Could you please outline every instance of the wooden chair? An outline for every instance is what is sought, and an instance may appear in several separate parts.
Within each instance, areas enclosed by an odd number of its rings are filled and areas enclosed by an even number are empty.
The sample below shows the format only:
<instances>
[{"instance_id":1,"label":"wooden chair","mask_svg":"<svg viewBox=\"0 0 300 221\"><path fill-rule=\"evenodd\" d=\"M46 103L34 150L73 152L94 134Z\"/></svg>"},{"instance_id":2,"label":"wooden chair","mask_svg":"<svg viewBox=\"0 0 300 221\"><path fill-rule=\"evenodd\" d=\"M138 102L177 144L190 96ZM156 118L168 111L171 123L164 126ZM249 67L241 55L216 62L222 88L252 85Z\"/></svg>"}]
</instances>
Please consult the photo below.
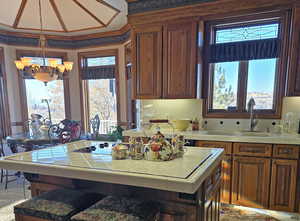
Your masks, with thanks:
<instances>
[{"instance_id":1,"label":"wooden chair","mask_svg":"<svg viewBox=\"0 0 300 221\"><path fill-rule=\"evenodd\" d=\"M35 197L22 203L17 205L14 207L15 219L17 221L64 221L69 220L72 216L89 207L104 197L99 194L91 193L87 193L79 191L67 189L58 189L43 194L37 197Z\"/></svg>"},{"instance_id":2,"label":"wooden chair","mask_svg":"<svg viewBox=\"0 0 300 221\"><path fill-rule=\"evenodd\" d=\"M159 206L156 202L144 201L139 200L131 198L123 198L111 196L108 196L89 208L77 214L70 219L73 221L107 221L111 220L118 221L158 221L160 215Z\"/></svg>"}]
</instances>

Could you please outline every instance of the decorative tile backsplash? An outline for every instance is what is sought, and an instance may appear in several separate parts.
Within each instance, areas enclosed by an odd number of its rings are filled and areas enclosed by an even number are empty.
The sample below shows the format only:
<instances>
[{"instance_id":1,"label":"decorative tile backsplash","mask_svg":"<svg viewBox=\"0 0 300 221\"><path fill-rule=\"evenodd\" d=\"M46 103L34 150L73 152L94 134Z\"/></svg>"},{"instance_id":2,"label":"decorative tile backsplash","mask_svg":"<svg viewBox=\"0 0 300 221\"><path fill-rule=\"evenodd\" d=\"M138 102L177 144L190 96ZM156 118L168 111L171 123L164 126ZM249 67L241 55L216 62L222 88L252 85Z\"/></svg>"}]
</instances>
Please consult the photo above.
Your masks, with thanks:
<instances>
[{"instance_id":1,"label":"decorative tile backsplash","mask_svg":"<svg viewBox=\"0 0 300 221\"><path fill-rule=\"evenodd\" d=\"M192 120L196 118L200 120L201 124L204 129L213 130L245 130L249 129L249 119L222 119L206 118L202 118L202 99L183 99L181 100L141 100L139 105L140 113L140 118L142 123L148 122L151 119L167 119L171 120L180 119L188 119ZM298 125L300 117L300 97L285 97L283 101L282 116L282 120L288 112L292 112L295 120L293 122L292 129L295 133L298 129ZM281 119L259 119L259 123L255 129L260 131L275 130L276 125L281 124Z\"/></svg>"}]
</instances>

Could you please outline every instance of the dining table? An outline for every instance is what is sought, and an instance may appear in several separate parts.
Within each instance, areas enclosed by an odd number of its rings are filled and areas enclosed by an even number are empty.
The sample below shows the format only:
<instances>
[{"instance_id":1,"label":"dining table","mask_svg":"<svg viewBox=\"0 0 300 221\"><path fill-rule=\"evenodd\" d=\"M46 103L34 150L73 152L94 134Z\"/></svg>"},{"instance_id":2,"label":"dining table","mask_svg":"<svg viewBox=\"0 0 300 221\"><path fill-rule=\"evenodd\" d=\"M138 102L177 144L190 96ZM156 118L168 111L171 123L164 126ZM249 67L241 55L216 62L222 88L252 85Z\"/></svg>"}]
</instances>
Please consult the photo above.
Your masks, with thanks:
<instances>
[{"instance_id":1,"label":"dining table","mask_svg":"<svg viewBox=\"0 0 300 221\"><path fill-rule=\"evenodd\" d=\"M18 147L20 147L24 149L24 151L30 151L34 149L34 147L45 147L51 145L55 145L59 143L60 142L59 138L39 137L35 137L28 134L30 133L18 133L20 134L16 134L6 137L6 142L12 153L18 153Z\"/></svg>"}]
</instances>

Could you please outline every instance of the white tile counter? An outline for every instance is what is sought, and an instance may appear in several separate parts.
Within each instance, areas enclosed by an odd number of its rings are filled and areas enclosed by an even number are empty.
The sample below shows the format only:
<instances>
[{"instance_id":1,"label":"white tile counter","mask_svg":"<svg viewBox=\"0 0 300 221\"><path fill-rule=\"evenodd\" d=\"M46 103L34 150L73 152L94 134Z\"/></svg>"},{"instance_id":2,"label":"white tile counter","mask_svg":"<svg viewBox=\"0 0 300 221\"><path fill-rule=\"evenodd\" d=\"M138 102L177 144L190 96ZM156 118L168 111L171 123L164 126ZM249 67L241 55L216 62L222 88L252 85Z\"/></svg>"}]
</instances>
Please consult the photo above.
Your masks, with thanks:
<instances>
[{"instance_id":1,"label":"white tile counter","mask_svg":"<svg viewBox=\"0 0 300 221\"><path fill-rule=\"evenodd\" d=\"M213 141L236 142L259 143L282 144L287 144L300 145L300 135L296 134L263 134L263 136L257 135L242 135L242 133L236 132L216 131L175 131L174 133L179 135L183 135L187 139L194 140ZM123 132L123 136L144 137L149 137L155 134L155 130L146 131L135 129L132 130L128 130ZM171 137L174 131L168 130L163 130L162 128L161 132L167 137Z\"/></svg>"},{"instance_id":2,"label":"white tile counter","mask_svg":"<svg viewBox=\"0 0 300 221\"><path fill-rule=\"evenodd\" d=\"M177 192L194 193L211 172L218 166L222 158L223 150L219 149L201 148L189 147L183 158L179 158L171 161L157 162L142 160L133 160L129 159L123 160L112 160L112 155L107 152L96 151L91 153L75 152L74 151L84 147L98 144L100 142L83 141L79 141L68 144L27 152L21 153L0 159L0 168L4 168L32 173L70 178L87 180L120 184L144 187Z\"/></svg>"}]
</instances>

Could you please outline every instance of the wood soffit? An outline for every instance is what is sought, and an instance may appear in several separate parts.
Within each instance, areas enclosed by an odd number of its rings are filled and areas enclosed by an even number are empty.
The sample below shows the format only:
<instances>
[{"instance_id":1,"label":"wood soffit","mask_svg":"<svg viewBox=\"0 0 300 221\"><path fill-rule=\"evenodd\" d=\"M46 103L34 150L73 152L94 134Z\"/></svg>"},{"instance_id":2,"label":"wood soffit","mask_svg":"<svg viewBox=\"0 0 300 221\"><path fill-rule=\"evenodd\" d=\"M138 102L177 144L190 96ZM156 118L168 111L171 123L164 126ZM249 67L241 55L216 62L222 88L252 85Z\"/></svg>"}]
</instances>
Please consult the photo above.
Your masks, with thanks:
<instances>
[{"instance_id":1,"label":"wood soffit","mask_svg":"<svg viewBox=\"0 0 300 221\"><path fill-rule=\"evenodd\" d=\"M95 46L104 45L108 45L122 43L126 42L130 37L130 25L128 24L117 30L108 32L89 34L85 35L73 36L49 35L46 36L48 47L52 48L75 49ZM34 47L38 45L40 35L36 34L20 32L15 32L0 30L0 43L11 45L30 46Z\"/></svg>"}]
</instances>

